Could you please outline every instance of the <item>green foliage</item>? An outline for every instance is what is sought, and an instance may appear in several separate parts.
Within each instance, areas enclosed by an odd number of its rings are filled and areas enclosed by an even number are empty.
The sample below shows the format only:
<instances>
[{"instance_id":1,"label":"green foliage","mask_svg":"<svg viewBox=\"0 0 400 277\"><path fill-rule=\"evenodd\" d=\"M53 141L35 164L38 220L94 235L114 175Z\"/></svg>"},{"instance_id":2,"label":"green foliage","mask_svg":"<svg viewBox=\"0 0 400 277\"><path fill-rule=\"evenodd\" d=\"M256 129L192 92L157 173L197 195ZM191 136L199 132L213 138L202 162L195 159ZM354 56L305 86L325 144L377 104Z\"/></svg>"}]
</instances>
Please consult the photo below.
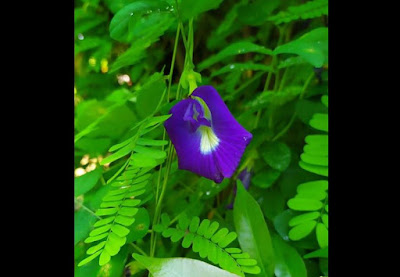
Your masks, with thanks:
<instances>
[{"instance_id":1,"label":"green foliage","mask_svg":"<svg viewBox=\"0 0 400 277\"><path fill-rule=\"evenodd\" d=\"M240 54L243 54L251 52L261 53L262 54L269 55L273 54L271 50L266 48L263 46L257 45L251 42L247 41L239 41L241 42L236 42L230 45L218 53L212 56L201 62L198 66L198 67L200 71L228 57Z\"/></svg>"},{"instance_id":2,"label":"green foliage","mask_svg":"<svg viewBox=\"0 0 400 277\"><path fill-rule=\"evenodd\" d=\"M74 55L75 63L74 106L75 175L74 188L74 248L75 276L103 276L118 277L130 274L135 277L152 276L195 276L290 276L295 277L327 275L328 239L328 57L328 12L326 0L299 1L283 1L140 0L76 0L74 4ZM163 125L174 105L187 97L193 88L201 85L212 85L217 89L231 113L253 137L233 175L219 184L188 171L179 169L178 158Z\"/></svg>"},{"instance_id":3,"label":"green foliage","mask_svg":"<svg viewBox=\"0 0 400 277\"><path fill-rule=\"evenodd\" d=\"M260 206L244 188L242 183L238 180L237 191L238 191L234 207L234 217L235 227L238 233L238 239L242 248L252 256L255 258L261 269L259 273L253 272L259 276L273 276L274 266L274 256L271 239L269 233L268 227L264 219Z\"/></svg>"},{"instance_id":4,"label":"green foliage","mask_svg":"<svg viewBox=\"0 0 400 277\"><path fill-rule=\"evenodd\" d=\"M209 10L216 9L220 5L223 0L181 0L180 10L180 14L183 20L193 18Z\"/></svg>"},{"instance_id":5,"label":"green foliage","mask_svg":"<svg viewBox=\"0 0 400 277\"><path fill-rule=\"evenodd\" d=\"M223 269L241 276L245 276L244 273L255 274L259 273L260 269L257 265L257 261L251 258L249 254L236 247L232 248L227 248L237 237L236 232L231 232L226 228L219 229L220 224L216 221L211 222L208 218L201 221L198 217L193 217L190 221L185 215L180 217L179 222L175 228L168 227L169 223L169 218L165 215L162 224L156 226L155 232L161 232L163 237L170 238L173 243L177 242L183 239L181 244L183 248L187 248L192 247L193 252L199 253L200 258L206 258L213 263L218 265Z\"/></svg>"},{"instance_id":6,"label":"green foliage","mask_svg":"<svg viewBox=\"0 0 400 277\"><path fill-rule=\"evenodd\" d=\"M289 200L287 204L292 210L306 212L293 217L288 223L291 228L289 232L289 238L293 240L299 240L305 238L315 229L318 244L322 249L328 247L328 192L328 180L317 180L300 184L297 188L297 193L295 197ZM328 135L310 135L305 138L307 143L304 148L304 152L301 156L301 160L299 164L302 168L311 172L328 177ZM318 113L313 115L310 124L314 128L324 132L328 131L328 118L327 114L322 114ZM328 98L325 94L321 100L326 107L328 107Z\"/></svg>"},{"instance_id":7,"label":"green foliage","mask_svg":"<svg viewBox=\"0 0 400 277\"><path fill-rule=\"evenodd\" d=\"M272 242L274 246L276 263L274 274L278 277L288 276L297 277L307 277L307 272L305 264L300 255L295 248L291 246L275 234L272 238Z\"/></svg>"},{"instance_id":8,"label":"green foliage","mask_svg":"<svg viewBox=\"0 0 400 277\"><path fill-rule=\"evenodd\" d=\"M96 212L96 216L105 216L93 225L96 228L90 232L89 237L84 241L87 243L96 242L96 245L87 250L88 257L81 261L78 266L84 265L100 255L99 264L101 266L109 262L112 256L116 255L127 240L127 235L131 232L130 227L135 221L135 216L139 211L138 207L141 203L140 196L146 193L149 180L151 176L150 170L163 162L166 156L165 151L157 149L154 145L158 146L167 144L165 141L159 141L140 137L149 132L149 129L164 121L166 117L160 120L157 116L144 119L140 125L136 134L127 140L111 147L109 151L115 152L103 160L101 164L111 163L129 154L129 158L117 173L107 181L114 189L110 190L104 197L99 209ZM129 239L133 241L136 237Z\"/></svg>"},{"instance_id":9,"label":"green foliage","mask_svg":"<svg viewBox=\"0 0 400 277\"><path fill-rule=\"evenodd\" d=\"M282 11L277 14L273 16L269 17L269 20L275 22L273 23L278 24L287 23L299 19L309 19L319 17L322 15L328 15L328 0L312 0L300 5L290 6L286 11Z\"/></svg>"},{"instance_id":10,"label":"green foliage","mask_svg":"<svg viewBox=\"0 0 400 277\"><path fill-rule=\"evenodd\" d=\"M126 42L130 41L141 34L147 33L147 26L151 26L155 22L161 18L161 14L169 11L167 2L159 0L146 0L144 1L136 1L124 7L117 12L111 21L109 26L111 39L112 38L119 41ZM141 28L136 28L139 24ZM141 18L146 20L142 20L140 23Z\"/></svg>"},{"instance_id":11,"label":"green foliage","mask_svg":"<svg viewBox=\"0 0 400 277\"><path fill-rule=\"evenodd\" d=\"M315 67L321 67L327 63L328 57L328 28L322 27L313 30L303 35L298 39L279 46L274 50L274 54L281 54L285 53L290 54L294 54L298 55L305 60L311 64Z\"/></svg>"},{"instance_id":12,"label":"green foliage","mask_svg":"<svg viewBox=\"0 0 400 277\"><path fill-rule=\"evenodd\" d=\"M77 178L75 178L75 188L74 193L75 197L84 194L92 189L97 183L100 179L102 175L102 169L100 168L96 168L96 169L84 175Z\"/></svg>"},{"instance_id":13,"label":"green foliage","mask_svg":"<svg viewBox=\"0 0 400 277\"><path fill-rule=\"evenodd\" d=\"M320 175L324 176L328 176L328 134L320 134L318 135L310 135L305 138L306 145L304 147L304 151L301 155L301 160L299 164L303 169L314 173ZM311 127L312 127L323 132L328 132L328 114L317 113L314 114L309 123ZM328 104L328 100L327 96L323 96L321 101L327 106Z\"/></svg>"}]
</instances>

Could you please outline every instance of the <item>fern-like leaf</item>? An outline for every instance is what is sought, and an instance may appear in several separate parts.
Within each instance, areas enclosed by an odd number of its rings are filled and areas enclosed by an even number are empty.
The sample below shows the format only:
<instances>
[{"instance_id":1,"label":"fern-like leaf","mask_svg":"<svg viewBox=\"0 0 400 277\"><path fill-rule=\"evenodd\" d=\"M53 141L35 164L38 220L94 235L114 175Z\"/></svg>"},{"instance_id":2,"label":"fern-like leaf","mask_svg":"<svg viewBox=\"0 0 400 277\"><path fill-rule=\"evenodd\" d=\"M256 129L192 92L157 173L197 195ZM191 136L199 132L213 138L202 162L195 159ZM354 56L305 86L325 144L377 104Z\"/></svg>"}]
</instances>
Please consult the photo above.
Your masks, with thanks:
<instances>
[{"instance_id":1,"label":"fern-like leaf","mask_svg":"<svg viewBox=\"0 0 400 277\"><path fill-rule=\"evenodd\" d=\"M323 15L328 15L328 0L313 0L315 1L310 1L298 6L292 6L287 9L287 11L282 11L275 15L270 17L269 20L274 22L276 24L287 23L299 19L309 19L319 17Z\"/></svg>"},{"instance_id":2,"label":"fern-like leaf","mask_svg":"<svg viewBox=\"0 0 400 277\"><path fill-rule=\"evenodd\" d=\"M297 188L297 192L296 196L288 201L289 208L296 211L306 212L292 218L289 222L289 226L293 228L289 232L289 238L292 240L299 240L309 235L316 227L317 240L321 248L327 247L328 217L327 211L328 203L328 195L327 191L328 187L328 181L324 180L319 180L300 184Z\"/></svg>"},{"instance_id":3,"label":"fern-like leaf","mask_svg":"<svg viewBox=\"0 0 400 277\"><path fill-rule=\"evenodd\" d=\"M100 256L99 265L101 266L109 262L112 256L116 255L126 243L126 237L130 231L129 227L135 222L135 216L138 211L138 207L144 202L141 198L147 193L148 183L151 176L150 171L165 160L166 152L156 148L167 144L167 141L150 139L140 137L166 120L170 116L164 116L160 117L152 117L142 121L137 132L133 137L110 148L114 153L102 160L102 164L112 162L125 156L130 153L130 157L117 173L112 177L108 181L112 188L105 196L102 200L100 207L96 212L96 215L105 217L95 223L94 228L85 241L85 243L97 242L87 250L88 257L80 262L77 266L81 266Z\"/></svg>"},{"instance_id":4,"label":"fern-like leaf","mask_svg":"<svg viewBox=\"0 0 400 277\"><path fill-rule=\"evenodd\" d=\"M297 192L296 196L288 201L288 207L295 211L306 212L292 218L289 222L289 226L292 227L289 233L289 238L293 240L299 240L307 236L315 229L318 243L321 248L328 247L328 192L328 180L319 180L301 184L297 188ZM323 134L321 135L308 135L305 140L307 144L304 147L304 151L301 155L301 160L299 164L303 169L323 176L328 176L328 135ZM314 128L324 132L328 132L328 114L317 114L313 115L310 124ZM328 108L328 96L324 95L321 99L323 104Z\"/></svg>"},{"instance_id":5,"label":"fern-like leaf","mask_svg":"<svg viewBox=\"0 0 400 277\"><path fill-rule=\"evenodd\" d=\"M228 271L242 276L246 273L253 274L258 274L260 270L255 259L251 259L248 253L244 253L240 248L227 248L237 237L236 232L231 232L226 228L219 229L219 223L215 221L213 222L207 219L200 221L200 217L194 217L190 220L185 216L180 217L179 222L175 228L168 227L169 223L169 218L164 215L162 223L156 226L155 231L157 232L161 232L163 237L168 238L173 242L177 242L182 240L182 247L187 248L192 247L193 252L199 253L201 258L206 258L213 263Z\"/></svg>"},{"instance_id":6,"label":"fern-like leaf","mask_svg":"<svg viewBox=\"0 0 400 277\"><path fill-rule=\"evenodd\" d=\"M305 139L306 144L303 150L305 151L300 155L301 160L299 164L303 169L322 176L328 176L328 134L319 134L317 135L308 135ZM316 113L318 114L314 114L309 123L312 127L323 132L328 132L328 114ZM321 99L322 103L328 107L328 96L324 95Z\"/></svg>"}]
</instances>

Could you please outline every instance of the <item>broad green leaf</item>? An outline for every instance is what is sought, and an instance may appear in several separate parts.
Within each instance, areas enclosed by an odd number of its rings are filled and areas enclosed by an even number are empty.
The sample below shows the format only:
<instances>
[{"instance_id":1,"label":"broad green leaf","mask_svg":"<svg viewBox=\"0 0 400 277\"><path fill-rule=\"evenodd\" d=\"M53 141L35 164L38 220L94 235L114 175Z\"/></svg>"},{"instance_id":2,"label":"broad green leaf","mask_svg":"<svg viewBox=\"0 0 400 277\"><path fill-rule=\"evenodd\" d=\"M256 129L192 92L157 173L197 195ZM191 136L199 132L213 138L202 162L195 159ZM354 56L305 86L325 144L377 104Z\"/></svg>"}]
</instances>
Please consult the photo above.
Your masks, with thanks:
<instances>
[{"instance_id":1,"label":"broad green leaf","mask_svg":"<svg viewBox=\"0 0 400 277\"><path fill-rule=\"evenodd\" d=\"M80 34L88 32L88 31L93 29L103 23L107 21L107 16L97 14L91 10L83 8L75 8L74 11L74 36L77 37L79 33Z\"/></svg>"},{"instance_id":2,"label":"broad green leaf","mask_svg":"<svg viewBox=\"0 0 400 277\"><path fill-rule=\"evenodd\" d=\"M232 63L225 66L216 71L214 71L211 75L211 77L217 76L225 73L229 73L235 71L242 71L249 70L256 71L271 72L272 70L271 66L269 66L262 64L256 64L249 62L247 63Z\"/></svg>"},{"instance_id":3,"label":"broad green leaf","mask_svg":"<svg viewBox=\"0 0 400 277\"><path fill-rule=\"evenodd\" d=\"M127 50L123 53L112 63L111 68L109 72L112 73L124 67L136 64L138 63L146 57L146 49L151 46L151 44L157 40L155 37L154 39L150 40L141 40L138 42L134 44Z\"/></svg>"},{"instance_id":4,"label":"broad green leaf","mask_svg":"<svg viewBox=\"0 0 400 277\"><path fill-rule=\"evenodd\" d=\"M284 60L280 61L278 65L278 69L288 68L289 67L297 65L306 63L306 62L303 58L299 56L294 56L296 57L290 57Z\"/></svg>"},{"instance_id":5,"label":"broad green leaf","mask_svg":"<svg viewBox=\"0 0 400 277\"><path fill-rule=\"evenodd\" d=\"M250 2L247 4L241 6L238 10L238 20L244 24L244 25L257 26L261 25L266 22L268 18L272 11L273 11L279 6L280 2L279 0L271 0L267 1L263 0L256 0Z\"/></svg>"},{"instance_id":6,"label":"broad green leaf","mask_svg":"<svg viewBox=\"0 0 400 277\"><path fill-rule=\"evenodd\" d=\"M136 27L144 34L136 34L137 36L130 48L125 52L119 56L111 66L109 73L113 73L123 67L137 64L143 59L147 56L146 49L150 47L154 42L158 41L160 36L168 29L173 22L173 18L168 15L159 15L160 18L156 19L156 22L148 22L149 26L144 31L141 25Z\"/></svg>"},{"instance_id":7,"label":"broad green leaf","mask_svg":"<svg viewBox=\"0 0 400 277\"><path fill-rule=\"evenodd\" d=\"M289 239L288 235L289 231L289 227L288 223L293 217L294 213L291 209L287 209L275 217L273 221L276 232L277 231L281 238L282 238L286 241L290 240Z\"/></svg>"},{"instance_id":8,"label":"broad green leaf","mask_svg":"<svg viewBox=\"0 0 400 277\"><path fill-rule=\"evenodd\" d=\"M318 243L322 249L323 248L328 247L328 230L324 224L322 223L318 223L316 227L316 234Z\"/></svg>"},{"instance_id":9,"label":"broad green leaf","mask_svg":"<svg viewBox=\"0 0 400 277\"><path fill-rule=\"evenodd\" d=\"M182 18L184 20L196 17L196 16L209 10L217 9L223 0L182 0L180 5L179 7Z\"/></svg>"},{"instance_id":10,"label":"broad green leaf","mask_svg":"<svg viewBox=\"0 0 400 277\"><path fill-rule=\"evenodd\" d=\"M273 52L275 54L295 54L300 56L311 64L315 67L321 67L327 63L328 51L328 28L324 27L320 27L313 30L305 34L297 39L282 45L278 46Z\"/></svg>"},{"instance_id":11,"label":"broad green leaf","mask_svg":"<svg viewBox=\"0 0 400 277\"><path fill-rule=\"evenodd\" d=\"M96 157L100 155L104 155L107 151L111 144L111 139L109 138L94 138L96 139L84 137L75 143L75 147L76 151L78 149L92 157Z\"/></svg>"},{"instance_id":12,"label":"broad green leaf","mask_svg":"<svg viewBox=\"0 0 400 277\"><path fill-rule=\"evenodd\" d=\"M138 212L135 216L135 221L130 227L129 226L130 232L127 236L127 243L135 242L136 241L142 238L146 235L149 228L150 222L150 218L149 214L147 210L143 208L140 208Z\"/></svg>"},{"instance_id":13,"label":"broad green leaf","mask_svg":"<svg viewBox=\"0 0 400 277\"><path fill-rule=\"evenodd\" d=\"M278 170L272 169L268 169L263 171L262 172L257 174L252 178L251 177L251 182L256 186L262 188L268 188L272 186L274 184L281 174L282 173Z\"/></svg>"},{"instance_id":14,"label":"broad green leaf","mask_svg":"<svg viewBox=\"0 0 400 277\"><path fill-rule=\"evenodd\" d=\"M327 276L328 274L328 259L326 258L320 258L319 261L319 267L323 275Z\"/></svg>"},{"instance_id":15,"label":"broad green leaf","mask_svg":"<svg viewBox=\"0 0 400 277\"><path fill-rule=\"evenodd\" d=\"M235 227L240 245L244 252L248 252L252 258L256 259L261 271L257 276L273 276L274 266L274 254L267 224L266 223L260 207L257 202L245 189L242 183L238 179L237 188L237 195L235 200L233 214Z\"/></svg>"},{"instance_id":16,"label":"broad green leaf","mask_svg":"<svg viewBox=\"0 0 400 277\"><path fill-rule=\"evenodd\" d=\"M292 100L301 93L301 86L286 86L283 90L279 91L265 91L261 93L252 100L247 103L246 106L253 109L253 110L257 110L261 108L267 108L271 106L281 106Z\"/></svg>"},{"instance_id":17,"label":"broad green leaf","mask_svg":"<svg viewBox=\"0 0 400 277\"><path fill-rule=\"evenodd\" d=\"M290 149L286 144L279 142L272 142L274 143L269 143L265 148L263 154L262 152L262 156L266 163L273 168L280 171L285 171L288 167L290 163L291 159L291 153Z\"/></svg>"},{"instance_id":18,"label":"broad green leaf","mask_svg":"<svg viewBox=\"0 0 400 277\"><path fill-rule=\"evenodd\" d=\"M236 42L231 44L217 54L214 55L201 62L198 66L198 70L200 71L206 68L208 68L212 65L226 58L231 56L253 52L259 53L267 55L272 55L272 50L266 48L248 41L239 41L241 42Z\"/></svg>"},{"instance_id":19,"label":"broad green leaf","mask_svg":"<svg viewBox=\"0 0 400 277\"><path fill-rule=\"evenodd\" d=\"M110 32L110 36L114 39L124 42L126 42L127 38L129 34L129 27L138 23L143 15L155 13L163 11L167 12L168 3L164 1L158 0L145 0L141 1L136 1L130 4L119 10L111 20L109 28Z\"/></svg>"},{"instance_id":20,"label":"broad green leaf","mask_svg":"<svg viewBox=\"0 0 400 277\"><path fill-rule=\"evenodd\" d=\"M268 219L272 220L284 210L286 202L279 188L280 187L276 187L266 190L262 193L262 196L258 201L261 207L264 214Z\"/></svg>"},{"instance_id":21,"label":"broad green leaf","mask_svg":"<svg viewBox=\"0 0 400 277\"><path fill-rule=\"evenodd\" d=\"M103 137L107 137L115 139L119 139L127 130L136 120L136 116L132 112L125 104L129 97L120 102L114 103L110 105L110 101L98 101L94 99L88 101L84 101L78 104L76 108L76 122L75 126L77 131L79 132L75 137L75 143L85 136L92 138Z\"/></svg>"},{"instance_id":22,"label":"broad green leaf","mask_svg":"<svg viewBox=\"0 0 400 277\"><path fill-rule=\"evenodd\" d=\"M163 94L163 92L166 88L164 77L164 73L157 72L152 75L138 92L137 101L137 111L142 118L149 116L156 108Z\"/></svg>"},{"instance_id":23,"label":"broad green leaf","mask_svg":"<svg viewBox=\"0 0 400 277\"><path fill-rule=\"evenodd\" d=\"M97 218L84 209L81 209L74 213L74 245L75 245L80 241L86 238L93 225L96 221Z\"/></svg>"},{"instance_id":24,"label":"broad green leaf","mask_svg":"<svg viewBox=\"0 0 400 277\"><path fill-rule=\"evenodd\" d=\"M297 225L289 231L289 238L294 241L299 240L305 237L311 233L314 229L317 223L316 221L312 220L311 221L307 221Z\"/></svg>"},{"instance_id":25,"label":"broad green leaf","mask_svg":"<svg viewBox=\"0 0 400 277\"><path fill-rule=\"evenodd\" d=\"M154 277L176 277L180 276L201 277L207 276L208 277L235 277L239 276L204 262L197 260L186 258L163 258L165 259L146 257L135 253L131 256L148 269Z\"/></svg>"},{"instance_id":26,"label":"broad green leaf","mask_svg":"<svg viewBox=\"0 0 400 277\"><path fill-rule=\"evenodd\" d=\"M80 195L84 194L92 189L97 183L102 175L102 168L98 166L95 170L88 172L85 174L74 179L74 196L76 197Z\"/></svg>"},{"instance_id":27,"label":"broad green leaf","mask_svg":"<svg viewBox=\"0 0 400 277\"><path fill-rule=\"evenodd\" d=\"M245 0L240 0L232 6L232 7L227 13L221 23L216 30L211 33L207 40L207 49L214 50L219 48L223 45L227 44L225 40L227 36L228 36L243 27L239 24L237 24L238 11L242 6L242 4L245 4L249 1Z\"/></svg>"},{"instance_id":28,"label":"broad green leaf","mask_svg":"<svg viewBox=\"0 0 400 277\"><path fill-rule=\"evenodd\" d=\"M274 247L275 259L276 260L274 272L276 277L307 277L307 270L303 260L299 254L296 249L291 246L276 235L272 235L272 242Z\"/></svg>"}]
</instances>

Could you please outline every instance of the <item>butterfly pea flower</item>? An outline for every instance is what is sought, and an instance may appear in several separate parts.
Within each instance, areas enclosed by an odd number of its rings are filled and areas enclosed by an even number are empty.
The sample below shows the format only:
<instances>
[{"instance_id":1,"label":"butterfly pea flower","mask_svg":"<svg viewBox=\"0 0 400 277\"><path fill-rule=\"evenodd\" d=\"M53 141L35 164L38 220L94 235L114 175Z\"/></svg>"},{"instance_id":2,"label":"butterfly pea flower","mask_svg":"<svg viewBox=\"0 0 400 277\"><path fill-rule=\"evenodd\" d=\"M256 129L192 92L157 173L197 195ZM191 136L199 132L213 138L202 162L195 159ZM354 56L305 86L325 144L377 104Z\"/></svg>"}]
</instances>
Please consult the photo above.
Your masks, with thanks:
<instances>
[{"instance_id":1,"label":"butterfly pea flower","mask_svg":"<svg viewBox=\"0 0 400 277\"><path fill-rule=\"evenodd\" d=\"M179 169L188 170L212 180L220 184L224 178L230 178L234 173L247 146L250 142L252 138L252 134L244 129L235 119L218 93L212 86L198 86L189 97L177 103L170 111L172 115L164 124L167 132L176 150L178 158L178 165Z\"/></svg>"}]
</instances>

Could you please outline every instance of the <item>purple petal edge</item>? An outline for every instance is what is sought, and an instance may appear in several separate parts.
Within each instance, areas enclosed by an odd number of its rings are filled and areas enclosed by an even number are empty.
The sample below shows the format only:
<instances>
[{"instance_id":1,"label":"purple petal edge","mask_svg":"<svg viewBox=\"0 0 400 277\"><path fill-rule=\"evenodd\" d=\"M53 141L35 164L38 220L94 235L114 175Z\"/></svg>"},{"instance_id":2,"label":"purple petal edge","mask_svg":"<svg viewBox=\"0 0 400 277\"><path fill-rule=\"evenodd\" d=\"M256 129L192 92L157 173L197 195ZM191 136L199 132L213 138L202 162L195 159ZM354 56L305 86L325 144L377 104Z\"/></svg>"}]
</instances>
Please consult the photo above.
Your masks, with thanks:
<instances>
[{"instance_id":1,"label":"purple petal edge","mask_svg":"<svg viewBox=\"0 0 400 277\"><path fill-rule=\"evenodd\" d=\"M216 90L211 86L200 86L194 90L192 95L202 98L210 110L211 114L211 124L204 116L204 112L199 105L198 101L191 98L184 99L175 105L170 112L172 115L164 124L165 127L177 152L179 169L188 170L198 174L219 183L225 178L230 178L234 173L247 146L250 142L252 138L252 134L244 129L236 120L232 115ZM197 130L200 125L210 126L219 140L218 146L210 153L206 154L201 154L200 149L201 133ZM194 113L193 106L198 113L197 120L193 118Z\"/></svg>"}]
</instances>

